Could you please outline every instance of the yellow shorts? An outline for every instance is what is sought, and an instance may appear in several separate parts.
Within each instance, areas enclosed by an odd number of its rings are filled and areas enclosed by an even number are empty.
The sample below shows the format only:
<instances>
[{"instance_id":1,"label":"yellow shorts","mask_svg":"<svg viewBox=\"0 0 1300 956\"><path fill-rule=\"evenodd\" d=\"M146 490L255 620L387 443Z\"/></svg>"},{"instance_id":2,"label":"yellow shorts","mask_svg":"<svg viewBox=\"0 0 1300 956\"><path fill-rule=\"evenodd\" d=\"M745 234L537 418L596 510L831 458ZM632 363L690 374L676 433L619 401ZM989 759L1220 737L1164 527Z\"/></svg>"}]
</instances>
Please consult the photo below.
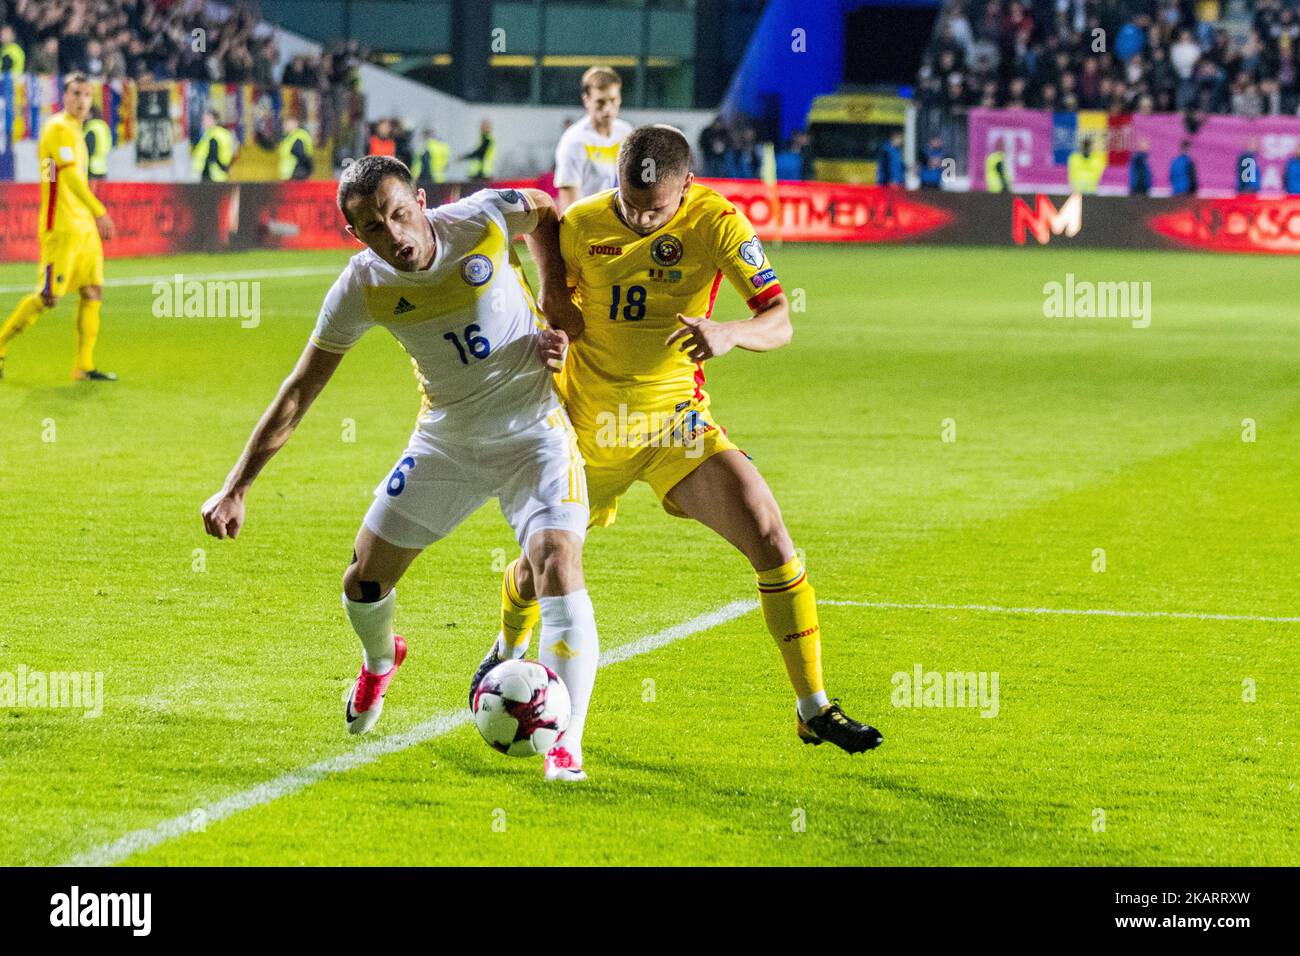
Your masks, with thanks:
<instances>
[{"instance_id":1,"label":"yellow shorts","mask_svg":"<svg viewBox=\"0 0 1300 956\"><path fill-rule=\"evenodd\" d=\"M618 499L637 481L644 481L650 486L669 515L683 516L666 497L674 486L712 456L737 447L714 420L707 397L701 401L682 402L673 412L664 414L664 427L647 433L639 422L620 422L612 417L593 428L578 428L579 448L584 458L590 510L590 527L607 526L615 521Z\"/></svg>"},{"instance_id":2,"label":"yellow shorts","mask_svg":"<svg viewBox=\"0 0 1300 956\"><path fill-rule=\"evenodd\" d=\"M103 286L103 245L94 226L83 232L49 232L40 237L40 262L37 292L48 292L56 296L63 296L69 288L78 289L88 286Z\"/></svg>"}]
</instances>

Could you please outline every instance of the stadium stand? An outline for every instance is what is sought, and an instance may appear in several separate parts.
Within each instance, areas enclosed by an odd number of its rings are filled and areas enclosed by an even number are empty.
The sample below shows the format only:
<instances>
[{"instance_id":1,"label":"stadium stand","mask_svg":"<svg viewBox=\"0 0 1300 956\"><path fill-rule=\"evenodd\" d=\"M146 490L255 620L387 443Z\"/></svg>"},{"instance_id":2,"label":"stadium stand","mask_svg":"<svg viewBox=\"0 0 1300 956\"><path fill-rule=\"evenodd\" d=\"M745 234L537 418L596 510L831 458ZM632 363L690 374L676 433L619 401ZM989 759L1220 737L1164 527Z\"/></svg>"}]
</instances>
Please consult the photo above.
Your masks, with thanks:
<instances>
[{"instance_id":1,"label":"stadium stand","mask_svg":"<svg viewBox=\"0 0 1300 956\"><path fill-rule=\"evenodd\" d=\"M357 41L336 41L320 57L294 56L283 63L274 31L261 20L257 5L243 0L227 10L216 5L138 0L15 0L0 4L0 65L6 73L54 74L81 71L94 78L148 80L186 79L239 84L246 83L325 89L357 86L357 67L368 53Z\"/></svg>"},{"instance_id":2,"label":"stadium stand","mask_svg":"<svg viewBox=\"0 0 1300 956\"><path fill-rule=\"evenodd\" d=\"M1295 114L1300 103L1300 5L1293 0L1258 0L1254 3L1176 0L1126 0L1102 3L1091 0L986 0L948 0L918 79L918 98L923 109L946 111L971 106L1145 113L1187 111L1248 116Z\"/></svg>"}]
</instances>

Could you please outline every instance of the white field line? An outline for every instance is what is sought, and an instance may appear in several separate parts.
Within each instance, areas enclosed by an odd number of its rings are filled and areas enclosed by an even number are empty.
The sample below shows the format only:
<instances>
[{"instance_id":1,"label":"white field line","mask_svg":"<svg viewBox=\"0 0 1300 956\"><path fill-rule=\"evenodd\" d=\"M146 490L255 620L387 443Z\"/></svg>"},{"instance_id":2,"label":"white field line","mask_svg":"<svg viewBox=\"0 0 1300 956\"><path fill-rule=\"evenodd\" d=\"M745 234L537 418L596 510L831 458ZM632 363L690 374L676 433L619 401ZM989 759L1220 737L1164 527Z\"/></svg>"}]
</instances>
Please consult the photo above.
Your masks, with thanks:
<instances>
[{"instance_id":1,"label":"white field line","mask_svg":"<svg viewBox=\"0 0 1300 956\"><path fill-rule=\"evenodd\" d=\"M116 865L134 855L191 833L196 818L210 824L300 791L328 777L369 765L385 755L402 751L444 735L471 721L467 709L460 708L435 715L407 731L371 740L350 751L281 776L198 809L131 832L118 839L78 855L65 865L96 867ZM1002 607L993 605L969 605L856 601L820 599L820 605L896 610L959 611L986 613L1154 618L1275 623L1300 623L1300 618L1187 612ZM601 655L600 667L606 667L651 652L682 639L720 625L757 609L757 600L738 600L685 622L609 650Z\"/></svg>"},{"instance_id":2,"label":"white field line","mask_svg":"<svg viewBox=\"0 0 1300 956\"><path fill-rule=\"evenodd\" d=\"M330 275L337 276L343 265L333 266L302 267L268 270L248 270L244 271L204 273L180 271L168 275L138 276L107 278L104 283L105 287L151 286L159 282L173 284L178 274L186 281L216 281L321 276ZM4 294L35 291L38 283L34 281L18 285L0 285L0 292Z\"/></svg>"},{"instance_id":3,"label":"white field line","mask_svg":"<svg viewBox=\"0 0 1300 956\"><path fill-rule=\"evenodd\" d=\"M1267 616L1211 613L1207 612L1141 611L1103 609L1071 609L1032 607L1007 607L992 605L970 605L820 600L818 604L882 609L948 611L963 611L999 614L1090 616L1130 618L1155 618L1218 621L1242 621L1272 623L1300 623L1300 616Z\"/></svg>"},{"instance_id":4,"label":"white field line","mask_svg":"<svg viewBox=\"0 0 1300 956\"><path fill-rule=\"evenodd\" d=\"M209 824L296 793L326 778L371 764L384 755L403 751L448 733L471 721L468 710L462 707L435 715L407 731L374 739L340 755L288 773L203 807L135 831L76 856L65 865L99 867L115 865L136 854L192 833L195 818ZM606 667L653 651L679 640L720 625L756 609L759 602L750 599L736 601L685 622L617 647L601 655L600 667Z\"/></svg>"}]
</instances>

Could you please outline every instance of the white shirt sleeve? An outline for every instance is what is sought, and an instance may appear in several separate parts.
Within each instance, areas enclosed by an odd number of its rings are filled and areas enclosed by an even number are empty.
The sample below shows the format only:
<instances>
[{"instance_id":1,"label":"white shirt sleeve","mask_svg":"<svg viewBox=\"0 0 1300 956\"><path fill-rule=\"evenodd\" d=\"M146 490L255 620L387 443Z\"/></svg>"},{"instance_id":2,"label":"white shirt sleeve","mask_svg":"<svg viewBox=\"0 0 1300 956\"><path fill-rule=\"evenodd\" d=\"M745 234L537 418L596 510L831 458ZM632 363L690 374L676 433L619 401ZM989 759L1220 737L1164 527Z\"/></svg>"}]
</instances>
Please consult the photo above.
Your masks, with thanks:
<instances>
[{"instance_id":1,"label":"white shirt sleeve","mask_svg":"<svg viewBox=\"0 0 1300 956\"><path fill-rule=\"evenodd\" d=\"M585 157L585 147L579 136L572 134L571 130L567 130L557 145L556 152L554 183L555 187L580 187L582 180L582 163Z\"/></svg>"},{"instance_id":2,"label":"white shirt sleeve","mask_svg":"<svg viewBox=\"0 0 1300 956\"><path fill-rule=\"evenodd\" d=\"M536 208L522 191L515 189L482 189L461 201L468 205L485 211L504 225L508 237L531 232L537 227L539 216Z\"/></svg>"},{"instance_id":3,"label":"white shirt sleeve","mask_svg":"<svg viewBox=\"0 0 1300 956\"><path fill-rule=\"evenodd\" d=\"M315 328L309 341L319 349L339 354L346 353L374 323L367 311L363 292L356 278L353 266L349 264L328 292L322 305Z\"/></svg>"}]
</instances>

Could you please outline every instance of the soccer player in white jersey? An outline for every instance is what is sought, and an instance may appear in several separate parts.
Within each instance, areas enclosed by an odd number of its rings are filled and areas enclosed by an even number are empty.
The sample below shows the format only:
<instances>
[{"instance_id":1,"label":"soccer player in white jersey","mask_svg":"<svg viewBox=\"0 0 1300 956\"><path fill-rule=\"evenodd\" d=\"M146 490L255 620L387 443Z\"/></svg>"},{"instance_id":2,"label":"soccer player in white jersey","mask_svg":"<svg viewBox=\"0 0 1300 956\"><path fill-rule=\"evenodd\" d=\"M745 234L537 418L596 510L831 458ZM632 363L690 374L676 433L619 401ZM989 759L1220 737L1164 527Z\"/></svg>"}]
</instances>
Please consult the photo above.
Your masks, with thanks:
<instances>
[{"instance_id":1,"label":"soccer player in white jersey","mask_svg":"<svg viewBox=\"0 0 1300 956\"><path fill-rule=\"evenodd\" d=\"M586 114L584 118L564 131L557 146L554 183L557 188L556 207L561 214L575 201L612 188L618 184L617 157L622 142L632 130L632 126L618 116L621 105L621 78L613 69L598 66L587 69L582 78L582 100Z\"/></svg>"},{"instance_id":2,"label":"soccer player in white jersey","mask_svg":"<svg viewBox=\"0 0 1300 956\"><path fill-rule=\"evenodd\" d=\"M386 690L406 655L406 641L393 631L397 581L423 549L447 535L489 498L495 497L541 584L542 661L564 679L573 700L572 724L545 760L546 780L583 780L581 738L599 653L592 606L582 576L581 551L589 514L582 458L551 379L563 362L568 337L544 326L511 249L511 236L522 233L539 268L543 310L549 295L568 295L558 243L558 216L549 197L539 190L482 190L456 203L429 210L407 167L392 157L368 156L347 167L339 183L338 202L351 234L368 248L353 257L325 298L315 329L296 365L256 427L224 485L201 509L207 532L217 538L236 537L244 521L246 496L257 474L286 442L349 349L374 325L386 327L412 357L423 400L415 431L395 466L380 482L355 540L353 561L343 575L343 606L363 648L363 666L344 707L348 732L365 733L378 722Z\"/></svg>"}]
</instances>

